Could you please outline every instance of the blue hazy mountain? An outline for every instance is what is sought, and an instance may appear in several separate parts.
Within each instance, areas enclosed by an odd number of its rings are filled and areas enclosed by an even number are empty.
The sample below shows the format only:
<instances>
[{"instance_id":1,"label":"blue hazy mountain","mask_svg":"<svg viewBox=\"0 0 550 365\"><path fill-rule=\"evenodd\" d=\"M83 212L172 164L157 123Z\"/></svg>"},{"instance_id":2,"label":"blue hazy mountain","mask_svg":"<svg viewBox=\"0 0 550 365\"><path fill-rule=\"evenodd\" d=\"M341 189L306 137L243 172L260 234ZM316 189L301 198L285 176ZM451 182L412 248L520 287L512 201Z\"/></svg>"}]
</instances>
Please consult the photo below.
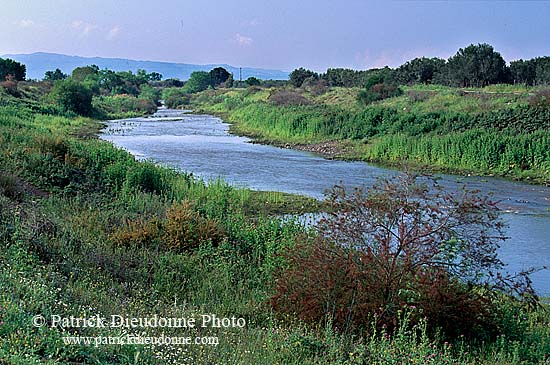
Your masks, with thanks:
<instances>
[{"instance_id":1,"label":"blue hazy mountain","mask_svg":"<svg viewBox=\"0 0 550 365\"><path fill-rule=\"evenodd\" d=\"M239 67L236 67L224 64L210 64L204 65L135 60L115 58L89 57L72 56L60 54L39 52L28 54L7 54L0 57L3 58L10 58L26 65L28 79L42 79L45 72L59 68L65 73L70 74L74 68L89 65L95 64L101 69L107 68L116 71L131 71L135 72L139 69L143 69L149 72L157 72L163 75L163 78L177 78L181 80L187 80L192 72L197 71L209 71L216 67L222 67L234 75L235 80L239 80ZM242 79L244 80L249 77L255 77L261 79L288 79L288 72L277 70L265 69L242 67Z\"/></svg>"}]
</instances>

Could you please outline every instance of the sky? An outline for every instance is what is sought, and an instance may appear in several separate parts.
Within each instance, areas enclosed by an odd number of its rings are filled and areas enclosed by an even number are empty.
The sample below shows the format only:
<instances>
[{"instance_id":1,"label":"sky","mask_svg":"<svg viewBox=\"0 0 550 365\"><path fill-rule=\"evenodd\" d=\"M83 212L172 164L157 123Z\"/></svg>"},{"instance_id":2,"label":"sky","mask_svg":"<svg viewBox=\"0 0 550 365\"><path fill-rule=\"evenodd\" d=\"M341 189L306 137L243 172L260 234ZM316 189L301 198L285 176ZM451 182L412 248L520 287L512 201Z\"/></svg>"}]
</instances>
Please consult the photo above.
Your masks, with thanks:
<instances>
[{"instance_id":1,"label":"sky","mask_svg":"<svg viewBox=\"0 0 550 365\"><path fill-rule=\"evenodd\" d=\"M224 63L235 66L269 68L289 71L300 66L322 72L331 66L363 69L388 65L394 67L419 56L449 58L459 49L473 43L490 43L507 61L550 55L550 1L449 1L287 0L178 0L85 0L0 0L0 54L17 53L50 52L89 57L96 56L201 64Z\"/></svg>"}]
</instances>

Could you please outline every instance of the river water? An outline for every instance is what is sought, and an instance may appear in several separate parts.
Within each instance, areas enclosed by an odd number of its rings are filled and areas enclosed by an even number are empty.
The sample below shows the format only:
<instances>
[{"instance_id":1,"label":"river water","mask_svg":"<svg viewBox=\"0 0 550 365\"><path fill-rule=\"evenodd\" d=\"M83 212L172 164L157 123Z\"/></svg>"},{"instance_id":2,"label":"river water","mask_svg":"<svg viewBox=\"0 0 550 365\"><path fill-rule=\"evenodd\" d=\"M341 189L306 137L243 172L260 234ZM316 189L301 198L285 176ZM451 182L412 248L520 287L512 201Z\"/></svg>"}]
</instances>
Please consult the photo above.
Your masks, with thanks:
<instances>
[{"instance_id":1,"label":"river water","mask_svg":"<svg viewBox=\"0 0 550 365\"><path fill-rule=\"evenodd\" d=\"M321 198L326 190L335 184L342 183L347 186L371 186L377 178L399 173L396 171L375 166L362 162L350 162L325 159L311 153L250 143L250 139L229 134L229 125L218 118L207 115L185 114L181 111L160 109L154 116L146 118L134 118L110 121L100 137L128 151L140 159L147 159L188 172L205 179L220 177L237 186L246 186L256 190L268 190L289 192ZM438 175L442 179L438 182L450 191L464 187L493 194L492 199L500 201L499 205L503 212L503 217L508 226L506 234L510 239L503 243L500 252L501 259L508 264L507 271L514 272L531 267L550 266L550 187L537 186L494 178L468 177L448 175ZM532 274L534 285L540 295L550 296L550 269Z\"/></svg>"}]
</instances>

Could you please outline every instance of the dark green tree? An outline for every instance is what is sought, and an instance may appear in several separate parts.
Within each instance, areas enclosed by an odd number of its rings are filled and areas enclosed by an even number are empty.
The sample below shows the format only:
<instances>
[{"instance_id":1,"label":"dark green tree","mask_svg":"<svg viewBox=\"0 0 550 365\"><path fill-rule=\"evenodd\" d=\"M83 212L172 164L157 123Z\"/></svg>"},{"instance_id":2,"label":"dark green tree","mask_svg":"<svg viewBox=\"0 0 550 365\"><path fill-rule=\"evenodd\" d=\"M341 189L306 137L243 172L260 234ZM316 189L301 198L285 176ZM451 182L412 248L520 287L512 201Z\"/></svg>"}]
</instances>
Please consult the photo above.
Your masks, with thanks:
<instances>
[{"instance_id":1,"label":"dark green tree","mask_svg":"<svg viewBox=\"0 0 550 365\"><path fill-rule=\"evenodd\" d=\"M80 115L90 115L92 112L92 93L90 89L78 82L71 79L61 80L56 81L50 95L51 100L63 110L73 112Z\"/></svg>"},{"instance_id":2,"label":"dark green tree","mask_svg":"<svg viewBox=\"0 0 550 365\"><path fill-rule=\"evenodd\" d=\"M510 79L514 84L518 84L533 85L535 81L536 77L536 63L531 60L525 60L520 59L520 60L510 62Z\"/></svg>"},{"instance_id":3,"label":"dark green tree","mask_svg":"<svg viewBox=\"0 0 550 365\"><path fill-rule=\"evenodd\" d=\"M305 69L306 68L301 67L291 72L289 76L291 84L296 87L301 87L304 81L309 78L312 77L316 79L318 79L319 75L313 71Z\"/></svg>"},{"instance_id":4,"label":"dark green tree","mask_svg":"<svg viewBox=\"0 0 550 365\"><path fill-rule=\"evenodd\" d=\"M211 83L213 87L221 84L228 80L231 75L227 70L222 67L216 67L210 71Z\"/></svg>"},{"instance_id":5,"label":"dark green tree","mask_svg":"<svg viewBox=\"0 0 550 365\"><path fill-rule=\"evenodd\" d=\"M89 66L77 67L72 71L71 78L76 81L83 81L90 75L94 75L98 74L100 68L96 65L91 65Z\"/></svg>"},{"instance_id":6,"label":"dark green tree","mask_svg":"<svg viewBox=\"0 0 550 365\"><path fill-rule=\"evenodd\" d=\"M437 58L429 58L424 57L420 58L416 58L405 63L395 70L395 78L397 83L410 85L415 84L427 84L432 83L435 75L443 70L445 64L445 60Z\"/></svg>"},{"instance_id":7,"label":"dark green tree","mask_svg":"<svg viewBox=\"0 0 550 365\"><path fill-rule=\"evenodd\" d=\"M22 64L11 59L4 59L0 58L0 81L4 81L8 75L12 75L15 81L20 81L25 80L26 74L26 65Z\"/></svg>"},{"instance_id":8,"label":"dark green tree","mask_svg":"<svg viewBox=\"0 0 550 365\"><path fill-rule=\"evenodd\" d=\"M250 77L245 80L245 81L249 86L253 86L260 85L261 83L261 81L255 77Z\"/></svg>"},{"instance_id":9,"label":"dark green tree","mask_svg":"<svg viewBox=\"0 0 550 365\"><path fill-rule=\"evenodd\" d=\"M208 89L209 86L211 86L211 78L209 72L201 71L196 71L191 74L189 79L184 86L184 91L187 93L194 93L202 91Z\"/></svg>"},{"instance_id":10,"label":"dark green tree","mask_svg":"<svg viewBox=\"0 0 550 365\"><path fill-rule=\"evenodd\" d=\"M536 73L535 82L536 85L550 85L550 57L538 57L533 60L535 64L535 75Z\"/></svg>"},{"instance_id":11,"label":"dark green tree","mask_svg":"<svg viewBox=\"0 0 550 365\"><path fill-rule=\"evenodd\" d=\"M68 75L63 73L59 68L56 68L55 71L46 71L45 73L44 80L51 81L62 80L67 78L69 76Z\"/></svg>"},{"instance_id":12,"label":"dark green tree","mask_svg":"<svg viewBox=\"0 0 550 365\"><path fill-rule=\"evenodd\" d=\"M475 45L473 44L460 50L448 60L448 70L451 80L452 85L464 87L483 87L492 84L503 83L508 81L508 70L504 59L490 44L481 44Z\"/></svg>"}]
</instances>

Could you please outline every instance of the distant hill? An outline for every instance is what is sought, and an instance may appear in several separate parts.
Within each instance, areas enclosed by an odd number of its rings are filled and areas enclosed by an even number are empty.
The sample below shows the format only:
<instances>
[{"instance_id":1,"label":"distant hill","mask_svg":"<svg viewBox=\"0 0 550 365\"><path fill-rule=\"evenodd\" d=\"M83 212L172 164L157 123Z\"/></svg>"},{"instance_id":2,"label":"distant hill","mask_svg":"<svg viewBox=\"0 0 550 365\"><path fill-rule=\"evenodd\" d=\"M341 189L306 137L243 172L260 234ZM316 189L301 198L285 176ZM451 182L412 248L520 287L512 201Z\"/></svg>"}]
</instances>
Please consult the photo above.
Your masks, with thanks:
<instances>
[{"instance_id":1,"label":"distant hill","mask_svg":"<svg viewBox=\"0 0 550 365\"><path fill-rule=\"evenodd\" d=\"M45 71L60 69L65 73L70 74L74 68L93 64L98 65L100 69L107 68L116 71L131 71L135 72L139 69L143 69L149 72L157 72L163 75L163 78L178 78L181 80L187 80L192 72L197 71L209 71L216 67L223 67L234 75L235 80L239 80L239 68L224 64L214 64L202 65L153 61L147 61L113 58L71 56L60 54L39 52L30 54L8 54L0 56L2 58L10 58L26 65L28 79L43 79ZM277 80L284 79L288 79L288 72L276 70L252 68L242 67L242 76L243 80L252 76L261 79L272 79Z\"/></svg>"}]
</instances>

